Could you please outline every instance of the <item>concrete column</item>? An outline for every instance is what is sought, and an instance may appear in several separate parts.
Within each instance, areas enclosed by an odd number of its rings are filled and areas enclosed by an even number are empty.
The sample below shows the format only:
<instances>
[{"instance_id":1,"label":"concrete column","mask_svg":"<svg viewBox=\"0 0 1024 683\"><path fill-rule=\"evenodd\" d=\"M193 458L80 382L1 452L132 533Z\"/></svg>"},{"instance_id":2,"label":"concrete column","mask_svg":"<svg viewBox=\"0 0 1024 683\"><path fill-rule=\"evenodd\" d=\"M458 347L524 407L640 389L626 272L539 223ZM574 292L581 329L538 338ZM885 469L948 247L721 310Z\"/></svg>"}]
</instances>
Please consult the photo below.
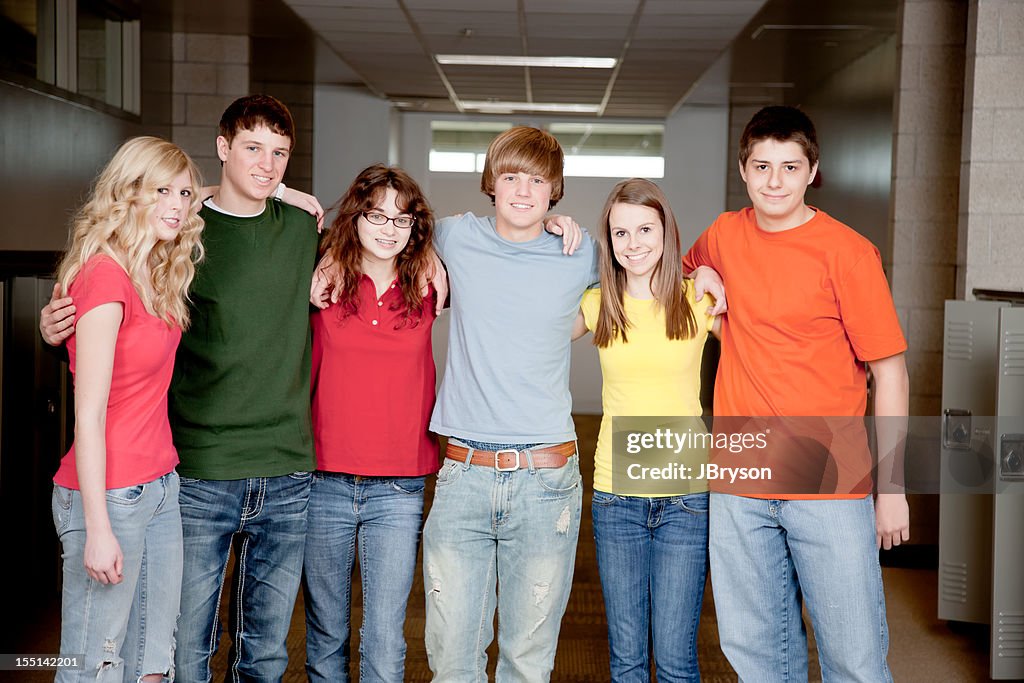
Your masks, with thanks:
<instances>
[{"instance_id":1,"label":"concrete column","mask_svg":"<svg viewBox=\"0 0 1024 683\"><path fill-rule=\"evenodd\" d=\"M960 180L961 115L964 89L964 52L968 4L962 0L904 0L900 5L898 29L898 84L895 101L891 200L890 204L891 282L894 299L909 346L907 360L911 386L910 415L938 415L941 401L942 335L944 300L955 297L958 191Z\"/></svg>"},{"instance_id":2,"label":"concrete column","mask_svg":"<svg viewBox=\"0 0 1024 683\"><path fill-rule=\"evenodd\" d=\"M1024 291L1024 125L1024 0L972 0L970 4L966 53L965 98L960 179L959 234L957 257L957 298L972 299L974 288Z\"/></svg>"}]
</instances>

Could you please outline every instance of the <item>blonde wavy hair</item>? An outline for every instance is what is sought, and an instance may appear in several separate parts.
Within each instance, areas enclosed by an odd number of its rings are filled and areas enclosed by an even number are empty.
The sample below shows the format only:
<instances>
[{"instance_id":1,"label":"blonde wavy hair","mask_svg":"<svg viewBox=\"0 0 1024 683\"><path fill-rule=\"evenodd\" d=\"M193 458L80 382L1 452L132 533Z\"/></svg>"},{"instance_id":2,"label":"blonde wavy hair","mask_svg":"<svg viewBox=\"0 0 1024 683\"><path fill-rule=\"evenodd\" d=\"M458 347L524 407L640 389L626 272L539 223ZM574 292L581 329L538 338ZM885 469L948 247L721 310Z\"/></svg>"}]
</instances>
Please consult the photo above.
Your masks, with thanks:
<instances>
[{"instance_id":1,"label":"blonde wavy hair","mask_svg":"<svg viewBox=\"0 0 1024 683\"><path fill-rule=\"evenodd\" d=\"M64 293L88 260L97 254L106 254L124 268L146 307L165 322L186 329L189 323L188 289L195 275L195 264L202 259L204 253L200 237L204 224L198 213L201 203L199 193L202 183L200 172L189 156L175 144L156 137L144 136L131 139L124 143L96 179L87 200L72 219L68 247L56 275ZM148 221L158 199L158 191L184 171L190 175L193 190L191 203L175 239L171 241L159 241L154 246Z\"/></svg>"}]
</instances>

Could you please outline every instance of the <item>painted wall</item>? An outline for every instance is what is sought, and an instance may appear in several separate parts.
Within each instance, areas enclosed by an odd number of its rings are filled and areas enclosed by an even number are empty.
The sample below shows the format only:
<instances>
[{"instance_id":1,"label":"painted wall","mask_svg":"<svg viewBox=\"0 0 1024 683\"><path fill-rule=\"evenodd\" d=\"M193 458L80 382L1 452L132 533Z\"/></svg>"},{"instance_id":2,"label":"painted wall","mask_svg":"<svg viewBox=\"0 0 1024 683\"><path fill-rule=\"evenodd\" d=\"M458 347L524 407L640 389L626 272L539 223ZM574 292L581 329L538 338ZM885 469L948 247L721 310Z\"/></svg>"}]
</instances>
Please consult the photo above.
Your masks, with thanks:
<instances>
[{"instance_id":1,"label":"painted wall","mask_svg":"<svg viewBox=\"0 0 1024 683\"><path fill-rule=\"evenodd\" d=\"M360 89L329 85L317 85L314 89L313 132L313 191L325 208L339 199L360 171L371 164L388 162L390 134L390 104Z\"/></svg>"}]
</instances>

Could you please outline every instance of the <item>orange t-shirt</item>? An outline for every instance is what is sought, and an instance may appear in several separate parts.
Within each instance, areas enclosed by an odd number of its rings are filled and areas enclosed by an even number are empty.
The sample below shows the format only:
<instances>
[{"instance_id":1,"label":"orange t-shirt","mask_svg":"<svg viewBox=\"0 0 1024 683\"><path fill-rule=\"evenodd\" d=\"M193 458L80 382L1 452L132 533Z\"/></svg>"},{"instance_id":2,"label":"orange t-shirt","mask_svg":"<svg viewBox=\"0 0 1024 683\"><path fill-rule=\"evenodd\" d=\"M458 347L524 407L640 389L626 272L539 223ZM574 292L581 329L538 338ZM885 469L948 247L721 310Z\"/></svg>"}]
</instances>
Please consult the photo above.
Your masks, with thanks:
<instances>
[{"instance_id":1,"label":"orange t-shirt","mask_svg":"<svg viewBox=\"0 0 1024 683\"><path fill-rule=\"evenodd\" d=\"M683 260L688 271L705 264L718 271L726 283L729 308L722 325L722 351L715 387L715 417L816 417L803 426L817 432L822 426L821 418L864 416L866 408L866 362L899 354L907 349L878 252L870 241L819 209L808 223L778 233L759 229L752 207L723 214L702 234ZM859 473L867 476L871 465L837 457L840 485L833 492L864 490L843 486ZM832 442L858 443L860 439L842 428L843 435ZM842 447L841 453L860 453L862 449ZM798 495L770 495L774 498L807 497Z\"/></svg>"}]
</instances>

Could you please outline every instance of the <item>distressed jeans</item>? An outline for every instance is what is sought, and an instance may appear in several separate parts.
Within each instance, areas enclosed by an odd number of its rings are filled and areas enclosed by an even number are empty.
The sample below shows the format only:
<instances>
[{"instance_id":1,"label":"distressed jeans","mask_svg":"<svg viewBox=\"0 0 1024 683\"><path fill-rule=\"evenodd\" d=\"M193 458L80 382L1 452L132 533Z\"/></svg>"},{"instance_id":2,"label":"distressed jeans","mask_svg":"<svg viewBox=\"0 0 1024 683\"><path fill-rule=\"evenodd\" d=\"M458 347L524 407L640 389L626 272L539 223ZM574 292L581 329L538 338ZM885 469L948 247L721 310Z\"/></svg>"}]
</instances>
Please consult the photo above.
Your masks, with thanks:
<instances>
[{"instance_id":1,"label":"distressed jeans","mask_svg":"<svg viewBox=\"0 0 1024 683\"><path fill-rule=\"evenodd\" d=\"M446 458L437 476L435 495L424 529L424 580L426 595L425 645L435 683L486 682L486 649L493 638L493 616L497 606L499 628L496 682L521 681L532 683L549 680L553 666L559 630L571 588L582 505L581 479L576 454L562 468L533 468L529 450L523 450L522 459L530 464L516 471L502 472L492 467L466 464Z\"/></svg>"},{"instance_id":2,"label":"distressed jeans","mask_svg":"<svg viewBox=\"0 0 1024 683\"><path fill-rule=\"evenodd\" d=\"M710 507L710 556L712 583L722 650L743 683L781 683L808 680L808 654L806 633L801 613L802 599L806 599L808 613L815 633L823 683L892 683L887 663L888 637L883 590L875 532L875 518L872 496L853 500L766 500L712 492Z\"/></svg>"},{"instance_id":3,"label":"distressed jeans","mask_svg":"<svg viewBox=\"0 0 1024 683\"><path fill-rule=\"evenodd\" d=\"M122 582L103 585L89 577L83 564L86 536L84 512L80 491L54 486L52 508L55 526L63 548L62 620L60 653L84 655L84 667L80 669L62 669L57 672L56 683L87 680L106 682L135 681L142 675L160 673L173 680L174 633L181 585L182 555L182 531L178 500L178 475L171 472L149 483L107 490L106 503L111 526L123 554Z\"/></svg>"},{"instance_id":4,"label":"distressed jeans","mask_svg":"<svg viewBox=\"0 0 1024 683\"><path fill-rule=\"evenodd\" d=\"M303 573L306 622L306 673L311 683L342 683L349 682L351 587L358 542L363 611L360 639L359 679L361 683L390 683L404 680L406 645L403 630L408 599L414 577L422 523L425 477L364 477L341 473L315 472L311 489Z\"/></svg>"}]
</instances>

